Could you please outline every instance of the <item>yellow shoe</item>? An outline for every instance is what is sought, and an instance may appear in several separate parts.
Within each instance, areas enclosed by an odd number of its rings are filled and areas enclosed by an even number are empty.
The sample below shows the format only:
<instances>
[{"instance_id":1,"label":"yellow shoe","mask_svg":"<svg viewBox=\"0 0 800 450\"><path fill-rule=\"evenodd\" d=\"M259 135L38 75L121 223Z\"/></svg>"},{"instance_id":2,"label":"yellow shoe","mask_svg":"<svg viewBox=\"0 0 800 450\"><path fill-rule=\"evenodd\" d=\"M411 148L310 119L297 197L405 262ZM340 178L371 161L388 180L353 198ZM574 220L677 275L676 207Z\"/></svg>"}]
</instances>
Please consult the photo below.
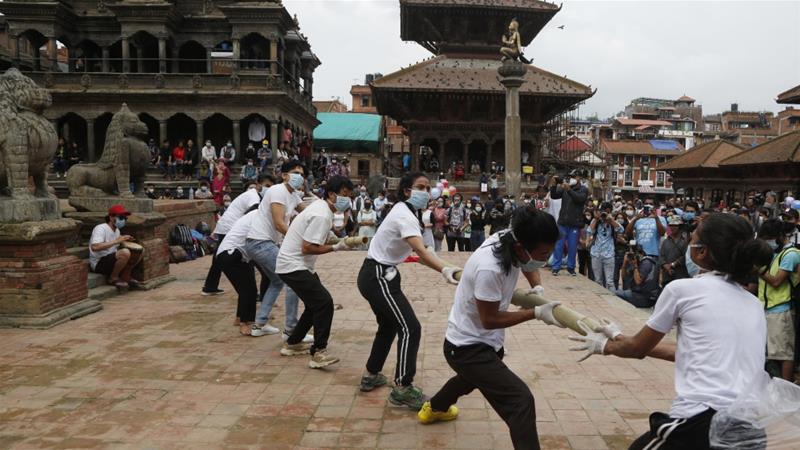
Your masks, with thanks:
<instances>
[{"instance_id":1,"label":"yellow shoe","mask_svg":"<svg viewBox=\"0 0 800 450\"><path fill-rule=\"evenodd\" d=\"M458 408L452 404L446 412L439 412L432 409L430 402L425 402L417 414L419 422L423 424L429 424L441 421L448 421L456 419L458 415Z\"/></svg>"}]
</instances>

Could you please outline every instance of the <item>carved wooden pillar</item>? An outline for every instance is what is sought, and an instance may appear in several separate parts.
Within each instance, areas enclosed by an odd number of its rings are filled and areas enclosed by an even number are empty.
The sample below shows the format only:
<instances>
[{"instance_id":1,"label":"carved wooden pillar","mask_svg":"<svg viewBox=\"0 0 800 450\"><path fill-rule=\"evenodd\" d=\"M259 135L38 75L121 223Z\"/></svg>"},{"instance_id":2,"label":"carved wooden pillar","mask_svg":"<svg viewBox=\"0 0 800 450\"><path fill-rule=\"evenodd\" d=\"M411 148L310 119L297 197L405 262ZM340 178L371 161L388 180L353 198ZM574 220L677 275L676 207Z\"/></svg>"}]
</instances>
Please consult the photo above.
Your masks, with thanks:
<instances>
[{"instance_id":1,"label":"carved wooden pillar","mask_svg":"<svg viewBox=\"0 0 800 450\"><path fill-rule=\"evenodd\" d=\"M123 37L121 42L122 58L122 73L126 73L130 72L130 54L129 41L127 37Z\"/></svg>"},{"instance_id":2,"label":"carved wooden pillar","mask_svg":"<svg viewBox=\"0 0 800 450\"><path fill-rule=\"evenodd\" d=\"M167 122L166 120L159 120L159 147L163 141L167 139L168 139Z\"/></svg>"},{"instance_id":3,"label":"carved wooden pillar","mask_svg":"<svg viewBox=\"0 0 800 450\"><path fill-rule=\"evenodd\" d=\"M469 156L469 147L470 141L469 141L465 139L463 142L463 156L462 160L464 165L465 172L466 174L470 173Z\"/></svg>"},{"instance_id":4,"label":"carved wooden pillar","mask_svg":"<svg viewBox=\"0 0 800 450\"><path fill-rule=\"evenodd\" d=\"M159 64L159 72L163 73L167 72L167 64L166 57L167 59L166 50L166 44L167 44L165 36L159 36L158 42Z\"/></svg>"},{"instance_id":5,"label":"carved wooden pillar","mask_svg":"<svg viewBox=\"0 0 800 450\"><path fill-rule=\"evenodd\" d=\"M270 142L272 150L273 158L273 163L275 156L276 152L280 145L279 138L279 126L277 118L270 121Z\"/></svg>"},{"instance_id":6,"label":"carved wooden pillar","mask_svg":"<svg viewBox=\"0 0 800 450\"><path fill-rule=\"evenodd\" d=\"M136 50L136 54L137 68L136 73L144 73L144 65L143 50L143 46L137 46L139 45L135 46Z\"/></svg>"},{"instance_id":7,"label":"carved wooden pillar","mask_svg":"<svg viewBox=\"0 0 800 450\"><path fill-rule=\"evenodd\" d=\"M212 61L213 46L211 47L207 47L206 50L206 72L210 74L211 73L213 72Z\"/></svg>"},{"instance_id":8,"label":"carved wooden pillar","mask_svg":"<svg viewBox=\"0 0 800 450\"><path fill-rule=\"evenodd\" d=\"M270 40L270 60L272 61L270 65L270 72L274 75L278 75L278 43L277 38Z\"/></svg>"},{"instance_id":9,"label":"carved wooden pillar","mask_svg":"<svg viewBox=\"0 0 800 450\"><path fill-rule=\"evenodd\" d=\"M237 152L236 157L237 155L237 160L241 160L243 153L241 145L240 126L240 120L236 119L232 121L233 129L233 142Z\"/></svg>"},{"instance_id":10,"label":"carved wooden pillar","mask_svg":"<svg viewBox=\"0 0 800 450\"><path fill-rule=\"evenodd\" d=\"M485 158L484 172L489 173L491 165L492 155L493 146L496 141L495 139L491 139L487 141L487 149L486 153Z\"/></svg>"},{"instance_id":11,"label":"carved wooden pillar","mask_svg":"<svg viewBox=\"0 0 800 450\"><path fill-rule=\"evenodd\" d=\"M240 63L241 55L240 40L237 38L233 39L232 40L233 53L234 67L234 72L241 67L241 61Z\"/></svg>"},{"instance_id":12,"label":"carved wooden pillar","mask_svg":"<svg viewBox=\"0 0 800 450\"><path fill-rule=\"evenodd\" d=\"M204 121L205 120L201 119L196 121L196 134L197 138L195 144L197 148L201 148L204 144L204 135L203 131L204 127Z\"/></svg>"},{"instance_id":13,"label":"carved wooden pillar","mask_svg":"<svg viewBox=\"0 0 800 450\"><path fill-rule=\"evenodd\" d=\"M87 162L95 162L95 145L94 118L86 118L87 128L87 136L86 140L87 150Z\"/></svg>"},{"instance_id":14,"label":"carved wooden pillar","mask_svg":"<svg viewBox=\"0 0 800 450\"><path fill-rule=\"evenodd\" d=\"M438 156L439 162L439 168L440 172L446 173L447 169L445 166L445 159L446 141L441 139L437 139L439 147L439 152Z\"/></svg>"},{"instance_id":15,"label":"carved wooden pillar","mask_svg":"<svg viewBox=\"0 0 800 450\"><path fill-rule=\"evenodd\" d=\"M58 63L57 42L55 37L48 37L47 49L48 53L48 59L47 63L46 70L51 71L58 71Z\"/></svg>"},{"instance_id":16,"label":"carved wooden pillar","mask_svg":"<svg viewBox=\"0 0 800 450\"><path fill-rule=\"evenodd\" d=\"M106 46L105 45L102 49L102 72L106 73L110 71L110 49Z\"/></svg>"}]
</instances>

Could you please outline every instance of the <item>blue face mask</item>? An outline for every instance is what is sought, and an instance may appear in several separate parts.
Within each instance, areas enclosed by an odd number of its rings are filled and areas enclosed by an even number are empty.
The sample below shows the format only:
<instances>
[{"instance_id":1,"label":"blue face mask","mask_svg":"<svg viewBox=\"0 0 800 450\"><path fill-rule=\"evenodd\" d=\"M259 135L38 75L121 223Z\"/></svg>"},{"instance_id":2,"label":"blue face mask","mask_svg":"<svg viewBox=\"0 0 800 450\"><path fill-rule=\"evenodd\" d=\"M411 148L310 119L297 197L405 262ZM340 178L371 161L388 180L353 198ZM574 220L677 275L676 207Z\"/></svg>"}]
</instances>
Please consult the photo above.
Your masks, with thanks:
<instances>
[{"instance_id":1,"label":"blue face mask","mask_svg":"<svg viewBox=\"0 0 800 450\"><path fill-rule=\"evenodd\" d=\"M126 219L122 217L116 217L115 222L115 226L118 230L119 229L123 228L126 224Z\"/></svg>"},{"instance_id":2,"label":"blue face mask","mask_svg":"<svg viewBox=\"0 0 800 450\"><path fill-rule=\"evenodd\" d=\"M339 212L343 212L350 208L351 205L350 198L345 196L341 196L337 195L336 200L334 205L335 207Z\"/></svg>"},{"instance_id":3,"label":"blue face mask","mask_svg":"<svg viewBox=\"0 0 800 450\"><path fill-rule=\"evenodd\" d=\"M427 206L430 199L430 195L427 191L417 190L411 190L411 194L408 200L409 203L417 210L425 209Z\"/></svg>"},{"instance_id":4,"label":"blue face mask","mask_svg":"<svg viewBox=\"0 0 800 450\"><path fill-rule=\"evenodd\" d=\"M779 247L779 245L776 240L772 239L773 240L767 240L765 241L767 244L772 250L774 253Z\"/></svg>"},{"instance_id":5,"label":"blue face mask","mask_svg":"<svg viewBox=\"0 0 800 450\"><path fill-rule=\"evenodd\" d=\"M682 219L685 221L691 221L695 219L695 213L693 212L686 212L682 215Z\"/></svg>"},{"instance_id":6,"label":"blue face mask","mask_svg":"<svg viewBox=\"0 0 800 450\"><path fill-rule=\"evenodd\" d=\"M295 190L299 190L303 187L304 181L304 179L302 175L295 173L290 173L289 176L289 184L291 188Z\"/></svg>"}]
</instances>

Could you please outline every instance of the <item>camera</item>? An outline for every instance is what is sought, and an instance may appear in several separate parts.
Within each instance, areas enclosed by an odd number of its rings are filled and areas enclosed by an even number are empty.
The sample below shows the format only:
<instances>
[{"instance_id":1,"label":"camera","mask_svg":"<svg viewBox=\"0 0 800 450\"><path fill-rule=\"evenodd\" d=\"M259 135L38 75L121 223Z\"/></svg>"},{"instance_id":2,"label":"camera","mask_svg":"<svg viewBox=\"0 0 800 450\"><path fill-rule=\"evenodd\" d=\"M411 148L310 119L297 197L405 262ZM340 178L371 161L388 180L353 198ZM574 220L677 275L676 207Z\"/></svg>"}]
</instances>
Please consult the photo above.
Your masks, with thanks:
<instances>
[{"instance_id":1,"label":"camera","mask_svg":"<svg viewBox=\"0 0 800 450\"><path fill-rule=\"evenodd\" d=\"M608 214L606 212L602 212L600 215L600 219L603 221L606 221L608 218Z\"/></svg>"},{"instance_id":2,"label":"camera","mask_svg":"<svg viewBox=\"0 0 800 450\"><path fill-rule=\"evenodd\" d=\"M645 216L648 216L652 214L653 209L653 205L647 204L646 203L643 207L643 212Z\"/></svg>"}]
</instances>

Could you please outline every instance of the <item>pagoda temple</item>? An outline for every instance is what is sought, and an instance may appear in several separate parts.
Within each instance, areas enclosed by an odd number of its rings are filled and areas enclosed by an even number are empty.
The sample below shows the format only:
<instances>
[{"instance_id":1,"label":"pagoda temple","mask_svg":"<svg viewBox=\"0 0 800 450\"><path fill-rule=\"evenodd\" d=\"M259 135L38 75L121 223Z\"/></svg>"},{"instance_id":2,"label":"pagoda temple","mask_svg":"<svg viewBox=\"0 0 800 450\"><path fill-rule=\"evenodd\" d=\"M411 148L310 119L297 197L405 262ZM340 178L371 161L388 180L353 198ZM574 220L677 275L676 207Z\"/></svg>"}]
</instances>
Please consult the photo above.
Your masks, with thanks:
<instances>
[{"instance_id":1,"label":"pagoda temple","mask_svg":"<svg viewBox=\"0 0 800 450\"><path fill-rule=\"evenodd\" d=\"M432 170L437 166L444 172L455 162L462 161L467 169L476 161L485 172L492 161L503 164L504 152L505 89L498 80L497 70L501 64L500 53L501 39L512 19L517 18L523 46L527 46L561 8L553 4L534 0L400 0L401 14L401 39L416 42L434 55L427 60L382 77L371 84L379 114L390 116L406 128L411 146L413 170ZM522 154L527 153L538 171L541 158L542 135L549 121L594 95L590 87L530 65L520 90L520 114L522 122Z\"/></svg>"}]
</instances>

